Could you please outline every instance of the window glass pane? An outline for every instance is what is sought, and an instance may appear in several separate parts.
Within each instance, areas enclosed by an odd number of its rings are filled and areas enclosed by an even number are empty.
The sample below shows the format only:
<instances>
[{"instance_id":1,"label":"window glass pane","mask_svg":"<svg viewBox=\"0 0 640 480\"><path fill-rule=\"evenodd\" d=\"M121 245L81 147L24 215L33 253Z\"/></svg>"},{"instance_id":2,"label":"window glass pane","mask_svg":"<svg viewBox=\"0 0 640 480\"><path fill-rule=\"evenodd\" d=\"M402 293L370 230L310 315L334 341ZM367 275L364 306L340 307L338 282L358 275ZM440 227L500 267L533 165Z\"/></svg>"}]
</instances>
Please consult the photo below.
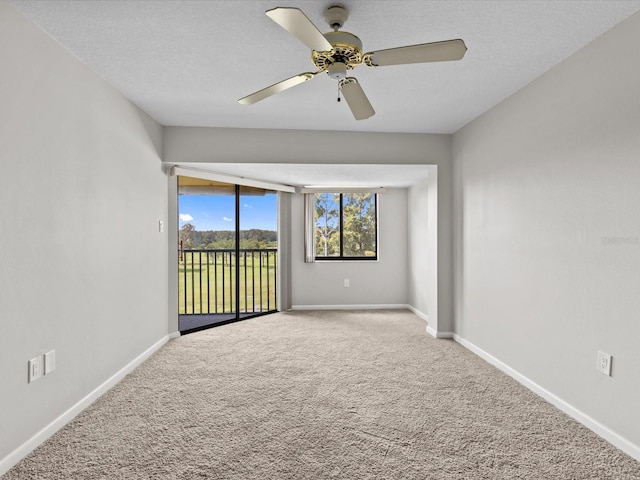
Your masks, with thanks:
<instances>
[{"instance_id":1,"label":"window glass pane","mask_svg":"<svg viewBox=\"0 0 640 480\"><path fill-rule=\"evenodd\" d=\"M375 194L367 193L356 193L352 194L343 194L343 257L376 257L376 213Z\"/></svg>"},{"instance_id":2,"label":"window glass pane","mask_svg":"<svg viewBox=\"0 0 640 480\"><path fill-rule=\"evenodd\" d=\"M377 195L373 193L315 193L314 198L314 245L316 258L325 259L377 259Z\"/></svg>"},{"instance_id":3,"label":"window glass pane","mask_svg":"<svg viewBox=\"0 0 640 480\"><path fill-rule=\"evenodd\" d=\"M339 233L339 218L340 210L339 206L340 194L319 193L315 195L315 222L315 246L316 256L321 257L336 257L340 256Z\"/></svg>"}]
</instances>

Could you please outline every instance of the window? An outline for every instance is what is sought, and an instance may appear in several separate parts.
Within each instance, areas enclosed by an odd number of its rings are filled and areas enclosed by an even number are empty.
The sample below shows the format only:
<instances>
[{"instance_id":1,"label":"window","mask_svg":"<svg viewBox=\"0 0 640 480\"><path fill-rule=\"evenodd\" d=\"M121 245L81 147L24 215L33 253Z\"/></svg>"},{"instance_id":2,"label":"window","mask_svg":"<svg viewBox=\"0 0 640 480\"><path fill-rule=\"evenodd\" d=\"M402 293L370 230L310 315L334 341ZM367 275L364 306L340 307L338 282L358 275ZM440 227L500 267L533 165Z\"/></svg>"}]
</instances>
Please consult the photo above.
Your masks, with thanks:
<instances>
[{"instance_id":1,"label":"window","mask_svg":"<svg viewBox=\"0 0 640 480\"><path fill-rule=\"evenodd\" d=\"M377 195L373 193L314 193L314 237L315 259L320 260L377 260Z\"/></svg>"}]
</instances>

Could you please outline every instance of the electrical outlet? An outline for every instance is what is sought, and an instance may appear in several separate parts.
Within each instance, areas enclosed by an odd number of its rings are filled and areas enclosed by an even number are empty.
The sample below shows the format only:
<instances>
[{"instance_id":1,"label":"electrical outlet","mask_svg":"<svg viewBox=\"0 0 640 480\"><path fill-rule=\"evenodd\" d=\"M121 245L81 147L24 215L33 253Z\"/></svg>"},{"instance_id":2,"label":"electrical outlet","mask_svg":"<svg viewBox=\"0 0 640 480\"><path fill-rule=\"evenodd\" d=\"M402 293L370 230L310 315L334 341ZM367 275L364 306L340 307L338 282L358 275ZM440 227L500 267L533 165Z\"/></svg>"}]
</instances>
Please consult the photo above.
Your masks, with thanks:
<instances>
[{"instance_id":1,"label":"electrical outlet","mask_svg":"<svg viewBox=\"0 0 640 480\"><path fill-rule=\"evenodd\" d=\"M349 279L344 279L344 287L346 288L350 286L350 282Z\"/></svg>"},{"instance_id":2,"label":"electrical outlet","mask_svg":"<svg viewBox=\"0 0 640 480\"><path fill-rule=\"evenodd\" d=\"M45 375L51 373L54 369L55 371L56 365L55 350L52 350L44 354L44 373Z\"/></svg>"},{"instance_id":3,"label":"electrical outlet","mask_svg":"<svg viewBox=\"0 0 640 480\"><path fill-rule=\"evenodd\" d=\"M28 361L28 383L33 382L42 377L42 357L38 356Z\"/></svg>"},{"instance_id":4,"label":"electrical outlet","mask_svg":"<svg viewBox=\"0 0 640 480\"><path fill-rule=\"evenodd\" d=\"M602 351L598 351L597 364L597 370L602 373L608 376L611 376L611 372L612 356Z\"/></svg>"}]
</instances>

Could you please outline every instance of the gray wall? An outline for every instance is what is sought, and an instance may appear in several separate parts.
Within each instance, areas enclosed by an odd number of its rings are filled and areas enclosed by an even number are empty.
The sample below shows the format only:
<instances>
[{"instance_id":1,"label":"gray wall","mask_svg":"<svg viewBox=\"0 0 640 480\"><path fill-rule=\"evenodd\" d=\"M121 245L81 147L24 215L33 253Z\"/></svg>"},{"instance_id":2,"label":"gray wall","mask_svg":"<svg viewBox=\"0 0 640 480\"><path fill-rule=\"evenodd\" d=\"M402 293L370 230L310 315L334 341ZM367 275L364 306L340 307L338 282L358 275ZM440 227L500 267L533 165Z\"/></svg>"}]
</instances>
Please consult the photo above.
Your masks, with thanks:
<instances>
[{"instance_id":1,"label":"gray wall","mask_svg":"<svg viewBox=\"0 0 640 480\"><path fill-rule=\"evenodd\" d=\"M278 267L277 304L277 308L282 311L291 309L292 303L292 278L291 257L290 253L292 240L291 237L292 228L291 205L293 194L290 193L278 192L278 244L279 246L277 263Z\"/></svg>"},{"instance_id":2,"label":"gray wall","mask_svg":"<svg viewBox=\"0 0 640 480\"><path fill-rule=\"evenodd\" d=\"M163 131L164 147L163 160L168 163L192 162L209 163L264 163L323 164L391 164L448 165L450 161L451 135L436 134L396 133L377 133L329 131L218 128L199 127L165 127Z\"/></svg>"},{"instance_id":3,"label":"gray wall","mask_svg":"<svg viewBox=\"0 0 640 480\"><path fill-rule=\"evenodd\" d=\"M436 207L437 228L430 229L437 238L426 245L414 243L411 248L434 248L433 253L436 257L431 264L437 267L437 278L430 283L430 300L429 315L435 331L449 332L453 329L452 294L452 198L451 135L400 133L376 133L321 131L214 128L200 127L165 127L163 131L164 147L164 161L168 163L203 163L213 170L215 162L317 164L345 163L352 164L413 164L438 166L436 172L430 181L437 181L437 188L430 188L431 195L435 192L438 199L430 204ZM431 272L419 272L414 269L412 278L417 279L425 277ZM330 277L333 285L338 277L347 278L341 270ZM375 290L376 279L375 275L368 284ZM407 289L423 287L410 285L411 280L407 279ZM302 302L312 301L308 298L297 297ZM296 226L295 213L292 225ZM340 295L345 294L341 286ZM293 275L294 282L300 281ZM376 300L375 304L384 303Z\"/></svg>"},{"instance_id":4,"label":"gray wall","mask_svg":"<svg viewBox=\"0 0 640 480\"><path fill-rule=\"evenodd\" d=\"M0 177L0 327L0 461L144 351L167 335L167 237L158 231L158 221L167 219L167 182L161 166L161 128L5 2L0 2L0 155L2 170ZM51 349L57 350L57 370L33 383L27 384L27 360Z\"/></svg>"},{"instance_id":5,"label":"gray wall","mask_svg":"<svg viewBox=\"0 0 640 480\"><path fill-rule=\"evenodd\" d=\"M407 290L408 279L407 270L407 189L389 189L378 197L379 235L378 261L322 262L304 263L304 233L303 194L297 194L293 197L292 212L292 277L294 281L292 288L293 307L367 305L373 306L406 305L408 301ZM343 279L350 279L350 286L345 289Z\"/></svg>"},{"instance_id":6,"label":"gray wall","mask_svg":"<svg viewBox=\"0 0 640 480\"><path fill-rule=\"evenodd\" d=\"M640 14L636 14L455 134L453 141L455 208L456 333L625 439L640 446L640 308L640 65L637 48L640 43ZM595 370L597 350L613 354L613 376L608 378Z\"/></svg>"},{"instance_id":7,"label":"gray wall","mask_svg":"<svg viewBox=\"0 0 640 480\"><path fill-rule=\"evenodd\" d=\"M429 218L429 206L428 199L429 189L428 181L426 180L408 189L407 211L408 221L407 241L408 263L408 303L421 313L424 317L428 315L429 307L429 284L431 279L429 273L429 251L428 247L429 222L434 220Z\"/></svg>"}]
</instances>

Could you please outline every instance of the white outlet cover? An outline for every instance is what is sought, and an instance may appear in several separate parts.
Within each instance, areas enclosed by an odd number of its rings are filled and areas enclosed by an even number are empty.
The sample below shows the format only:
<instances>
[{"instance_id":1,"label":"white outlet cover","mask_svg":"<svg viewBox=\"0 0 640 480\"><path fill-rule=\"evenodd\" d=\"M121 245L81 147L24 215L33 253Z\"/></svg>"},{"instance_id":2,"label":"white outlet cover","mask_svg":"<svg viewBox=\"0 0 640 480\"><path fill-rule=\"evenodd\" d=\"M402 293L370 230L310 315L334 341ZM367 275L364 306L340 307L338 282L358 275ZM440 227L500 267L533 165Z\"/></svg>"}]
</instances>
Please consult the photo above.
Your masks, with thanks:
<instances>
[{"instance_id":1,"label":"white outlet cover","mask_svg":"<svg viewBox=\"0 0 640 480\"><path fill-rule=\"evenodd\" d=\"M42 361L41 357L36 357L28 361L28 382L30 383L35 381L40 378L41 378L42 374Z\"/></svg>"},{"instance_id":2,"label":"white outlet cover","mask_svg":"<svg viewBox=\"0 0 640 480\"><path fill-rule=\"evenodd\" d=\"M597 370L602 373L608 376L611 376L611 370L612 356L602 351L598 351Z\"/></svg>"}]
</instances>

